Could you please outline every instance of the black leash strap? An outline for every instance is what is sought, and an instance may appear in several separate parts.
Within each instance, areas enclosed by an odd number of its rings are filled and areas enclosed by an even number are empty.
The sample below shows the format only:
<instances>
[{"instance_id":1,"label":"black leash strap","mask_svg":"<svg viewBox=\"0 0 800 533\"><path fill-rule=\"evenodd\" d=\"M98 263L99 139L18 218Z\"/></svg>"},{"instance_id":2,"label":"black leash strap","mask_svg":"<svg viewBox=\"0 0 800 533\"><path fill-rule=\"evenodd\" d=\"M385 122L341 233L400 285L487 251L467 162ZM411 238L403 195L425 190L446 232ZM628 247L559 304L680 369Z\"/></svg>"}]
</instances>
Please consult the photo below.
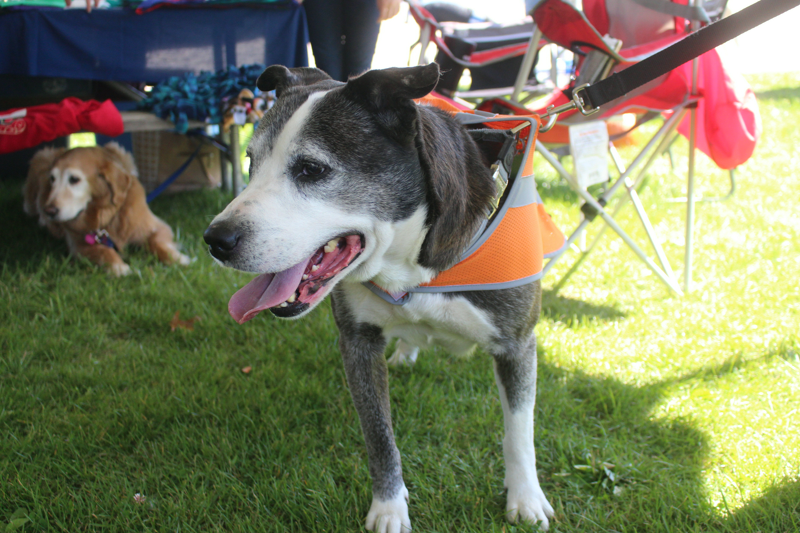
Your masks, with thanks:
<instances>
[{"instance_id":1,"label":"black leash strap","mask_svg":"<svg viewBox=\"0 0 800 533\"><path fill-rule=\"evenodd\" d=\"M751 29L799 5L800 0L760 0L759 2L690 34L685 38L649 57L593 85L576 88L577 97L582 101L581 111L588 114L605 104L659 77Z\"/></svg>"}]
</instances>

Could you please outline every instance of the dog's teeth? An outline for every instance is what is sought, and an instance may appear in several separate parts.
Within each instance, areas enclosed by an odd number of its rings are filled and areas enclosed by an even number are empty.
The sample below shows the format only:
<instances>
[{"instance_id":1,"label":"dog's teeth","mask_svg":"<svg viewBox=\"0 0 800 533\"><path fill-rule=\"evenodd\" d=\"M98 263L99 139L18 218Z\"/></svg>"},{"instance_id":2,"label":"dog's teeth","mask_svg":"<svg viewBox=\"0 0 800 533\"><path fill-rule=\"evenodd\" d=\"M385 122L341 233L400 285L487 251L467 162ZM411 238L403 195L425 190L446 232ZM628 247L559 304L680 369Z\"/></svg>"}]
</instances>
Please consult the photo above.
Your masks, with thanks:
<instances>
[{"instance_id":1,"label":"dog's teeth","mask_svg":"<svg viewBox=\"0 0 800 533\"><path fill-rule=\"evenodd\" d=\"M282 302L284 303L281 303L279 307L283 308L288 306L288 303L286 302Z\"/></svg>"},{"instance_id":2,"label":"dog's teeth","mask_svg":"<svg viewBox=\"0 0 800 533\"><path fill-rule=\"evenodd\" d=\"M286 303L292 304L291 303L295 302L296 298L296 296L297 295L293 294L286 300Z\"/></svg>"},{"instance_id":3,"label":"dog's teeth","mask_svg":"<svg viewBox=\"0 0 800 533\"><path fill-rule=\"evenodd\" d=\"M311 269L312 272L316 272L318 270L319 266L320 265L313 265Z\"/></svg>"},{"instance_id":4,"label":"dog's teeth","mask_svg":"<svg viewBox=\"0 0 800 533\"><path fill-rule=\"evenodd\" d=\"M302 280L307 280L309 276L306 274L305 273L302 277Z\"/></svg>"},{"instance_id":5,"label":"dog's teeth","mask_svg":"<svg viewBox=\"0 0 800 533\"><path fill-rule=\"evenodd\" d=\"M338 245L338 239L332 239L325 245L324 250L325 253L330 253L337 249Z\"/></svg>"}]
</instances>

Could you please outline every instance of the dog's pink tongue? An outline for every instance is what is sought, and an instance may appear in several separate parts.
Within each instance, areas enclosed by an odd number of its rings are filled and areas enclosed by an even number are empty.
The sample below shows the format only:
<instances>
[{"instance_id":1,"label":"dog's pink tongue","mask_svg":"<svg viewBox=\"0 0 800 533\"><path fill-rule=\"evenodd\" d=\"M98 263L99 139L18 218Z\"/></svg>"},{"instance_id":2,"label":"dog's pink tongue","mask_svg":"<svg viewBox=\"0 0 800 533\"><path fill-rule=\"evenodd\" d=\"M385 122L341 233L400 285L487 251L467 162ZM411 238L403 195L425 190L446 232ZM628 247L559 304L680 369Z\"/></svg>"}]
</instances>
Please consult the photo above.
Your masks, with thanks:
<instances>
[{"instance_id":1,"label":"dog's pink tongue","mask_svg":"<svg viewBox=\"0 0 800 533\"><path fill-rule=\"evenodd\" d=\"M238 323L242 324L250 320L263 310L280 304L285 301L294 293L298 286L308 262L304 261L288 269L274 274L270 273L262 274L255 278L231 297L228 308L230 314Z\"/></svg>"}]
</instances>

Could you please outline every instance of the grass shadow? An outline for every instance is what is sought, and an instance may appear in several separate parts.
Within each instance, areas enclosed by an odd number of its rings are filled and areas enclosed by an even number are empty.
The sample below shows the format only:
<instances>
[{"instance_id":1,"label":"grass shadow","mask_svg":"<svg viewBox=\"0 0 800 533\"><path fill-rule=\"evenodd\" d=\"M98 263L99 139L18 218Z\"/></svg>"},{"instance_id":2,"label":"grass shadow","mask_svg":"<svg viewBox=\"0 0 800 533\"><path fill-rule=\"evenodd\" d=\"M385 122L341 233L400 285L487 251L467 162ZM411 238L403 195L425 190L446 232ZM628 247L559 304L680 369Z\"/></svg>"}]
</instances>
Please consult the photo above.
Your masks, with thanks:
<instances>
[{"instance_id":1,"label":"grass shadow","mask_svg":"<svg viewBox=\"0 0 800 533\"><path fill-rule=\"evenodd\" d=\"M593 304L589 302L561 296L553 290L544 289L542 296L542 316L550 320L565 323L569 328L588 320L612 321L625 318L625 313L613 307L602 305Z\"/></svg>"},{"instance_id":2,"label":"grass shadow","mask_svg":"<svg viewBox=\"0 0 800 533\"><path fill-rule=\"evenodd\" d=\"M795 100L800 99L800 87L796 87L794 88L785 88L775 89L757 92L755 93L757 100Z\"/></svg>"},{"instance_id":3,"label":"grass shadow","mask_svg":"<svg viewBox=\"0 0 800 533\"><path fill-rule=\"evenodd\" d=\"M715 507L705 487L704 474L710 451L710 439L688 419L655 417L652 412L666 399L672 380L641 386L633 386L612 378L594 376L542 362L547 356L540 355L536 429L537 459L543 487L557 513L553 531L677 532L700 531L728 532L751 531L787 532L800 530L800 487L797 480L780 480L762 496L731 512ZM735 362L723 367L729 371L741 363Z\"/></svg>"},{"instance_id":4,"label":"grass shadow","mask_svg":"<svg viewBox=\"0 0 800 533\"><path fill-rule=\"evenodd\" d=\"M369 503L369 484L362 439L336 352L296 351L290 365L278 354L285 349L278 345L253 362L254 370L245 376L233 362L203 366L203 354L176 353L158 366L156 357L142 351L138 368L115 374L103 363L104 375L92 374L92 367L38 376L20 376L13 399L18 411L31 413L24 419L5 418L4 425L18 440L12 474L30 486L38 476L47 481L34 494L17 483L8 483L3 492L14 500L7 513L23 508L38 531L66 522L75 526L108 523L110 517L94 522L84 516L112 509L120 521L128 512L145 516L153 529L215 530L213 524L225 524L225 531L344 531L361 523ZM733 513L724 516L709 503L702 474L710 452L708 437L688 420L653 417L654 408L665 400L669 382L638 386L557 366L540 357L536 432L537 458L542 486L557 512L553 532L606 531L637 532L740 531L739 526L759 525L762 531L793 531L800 502L796 483L777 486ZM502 417L488 355L479 354L469 360L454 360L426 350L414 368L391 373L393 416L412 501L414 527L423 531L480 531L533 532L533 526L508 526L503 519L505 496L502 486ZM157 504L145 513L121 498L140 491ZM44 399L45 420L31 406L31 394Z\"/></svg>"},{"instance_id":5,"label":"grass shadow","mask_svg":"<svg viewBox=\"0 0 800 533\"><path fill-rule=\"evenodd\" d=\"M0 240L0 263L14 269L22 269L29 272L48 258L59 260L69 252L65 241L54 238L45 228L38 225L36 218L26 215L23 210L22 191L23 181L12 180L0 182L0 226L3 230Z\"/></svg>"},{"instance_id":6,"label":"grass shadow","mask_svg":"<svg viewBox=\"0 0 800 533\"><path fill-rule=\"evenodd\" d=\"M800 480L794 479L770 487L759 497L748 502L743 506L733 512L729 512L719 524L722 531L736 533L743 531L756 531L786 533L800 531Z\"/></svg>"},{"instance_id":7,"label":"grass shadow","mask_svg":"<svg viewBox=\"0 0 800 533\"><path fill-rule=\"evenodd\" d=\"M723 361L703 366L680 375L674 378L662 381L664 385L670 386L695 380L715 380L736 372L746 370L750 367L758 366L777 358L796 364L800 363L800 354L798 340L790 337L781 341L778 345L757 357L745 357L741 351L730 356Z\"/></svg>"},{"instance_id":8,"label":"grass shadow","mask_svg":"<svg viewBox=\"0 0 800 533\"><path fill-rule=\"evenodd\" d=\"M708 454L708 438L688 421L655 419L652 415L653 408L662 401L665 387L661 384L638 387L626 384L616 379L592 376L579 371L569 371L553 365L540 363L540 373L537 412L537 458L548 495L557 512L555 531L609 530L614 531L689 531L688 525L704 520L710 511L703 507L702 468ZM686 501L699 502L699 506L686 506ZM674 489L665 492L665 485Z\"/></svg>"}]
</instances>

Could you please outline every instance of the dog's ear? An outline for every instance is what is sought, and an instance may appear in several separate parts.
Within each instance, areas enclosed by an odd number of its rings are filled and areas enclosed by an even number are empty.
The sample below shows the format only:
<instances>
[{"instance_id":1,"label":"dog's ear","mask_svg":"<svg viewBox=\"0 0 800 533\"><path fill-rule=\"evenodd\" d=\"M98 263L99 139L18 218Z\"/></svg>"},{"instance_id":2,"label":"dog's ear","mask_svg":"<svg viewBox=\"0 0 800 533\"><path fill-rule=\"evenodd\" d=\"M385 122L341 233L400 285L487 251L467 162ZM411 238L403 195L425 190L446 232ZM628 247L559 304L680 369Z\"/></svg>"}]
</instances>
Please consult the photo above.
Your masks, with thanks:
<instances>
[{"instance_id":1,"label":"dog's ear","mask_svg":"<svg viewBox=\"0 0 800 533\"><path fill-rule=\"evenodd\" d=\"M278 99L286 89L296 86L305 86L331 79L324 71L314 68L303 67L290 69L281 65L272 65L265 70L257 79L256 86L262 91L266 92L275 89Z\"/></svg>"},{"instance_id":2,"label":"dog's ear","mask_svg":"<svg viewBox=\"0 0 800 533\"><path fill-rule=\"evenodd\" d=\"M110 157L114 159L123 167L124 171L130 175L138 178L138 172L132 154L128 152L121 146L117 143L113 141L106 143L103 148L105 153Z\"/></svg>"},{"instance_id":3,"label":"dog's ear","mask_svg":"<svg viewBox=\"0 0 800 533\"><path fill-rule=\"evenodd\" d=\"M391 138L403 146L410 146L418 134L418 110L413 100L425 96L434 89L439 79L439 69L438 64L432 63L425 66L372 70L348 81L344 89L344 96L366 108L382 130Z\"/></svg>"},{"instance_id":4,"label":"dog's ear","mask_svg":"<svg viewBox=\"0 0 800 533\"><path fill-rule=\"evenodd\" d=\"M427 218L428 231L421 247L419 257L419 264L438 271L443 271L457 263L486 215L486 210L494 192L494 185L488 169L484 164L481 152L468 132L459 124L444 117L444 112L437 109L422 107L420 111L420 126L416 144L420 162L425 178L428 213Z\"/></svg>"},{"instance_id":5,"label":"dog's ear","mask_svg":"<svg viewBox=\"0 0 800 533\"><path fill-rule=\"evenodd\" d=\"M108 204L118 208L124 204L128 193L136 177L128 167L133 164L129 154L115 143L108 143L112 146L107 145L102 148L102 156L98 166L97 178L94 182L92 189L93 197L97 199L103 204Z\"/></svg>"},{"instance_id":6,"label":"dog's ear","mask_svg":"<svg viewBox=\"0 0 800 533\"><path fill-rule=\"evenodd\" d=\"M351 79L347 82L346 91L350 96L370 106L375 110L406 104L411 100L423 97L431 92L436 86L439 80L439 67L435 62L428 65L403 68L392 68L377 70L371 70L357 77Z\"/></svg>"}]
</instances>

